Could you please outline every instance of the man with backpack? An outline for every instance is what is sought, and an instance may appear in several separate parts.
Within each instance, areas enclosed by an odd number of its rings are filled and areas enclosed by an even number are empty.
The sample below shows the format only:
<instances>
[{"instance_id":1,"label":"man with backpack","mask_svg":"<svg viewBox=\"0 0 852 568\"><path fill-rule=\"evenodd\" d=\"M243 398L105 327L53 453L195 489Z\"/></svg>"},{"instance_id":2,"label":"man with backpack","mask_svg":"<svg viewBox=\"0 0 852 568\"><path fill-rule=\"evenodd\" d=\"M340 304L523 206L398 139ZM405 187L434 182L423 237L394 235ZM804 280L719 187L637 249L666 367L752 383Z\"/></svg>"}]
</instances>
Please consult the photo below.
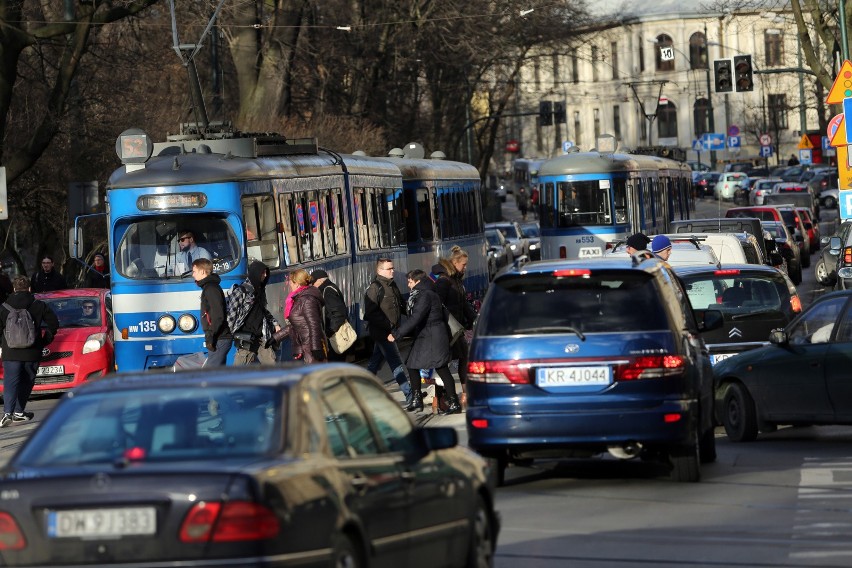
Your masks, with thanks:
<instances>
[{"instance_id":1,"label":"man with backpack","mask_svg":"<svg viewBox=\"0 0 852 568\"><path fill-rule=\"evenodd\" d=\"M274 333L280 330L280 326L267 308L266 285L270 276L268 267L260 261L253 261L248 268L248 278L242 283L233 286L226 302L226 315L228 327L231 331L237 350L234 359L234 365L246 365L258 363L267 364L275 364L275 352L271 347Z\"/></svg>"},{"instance_id":2,"label":"man with backpack","mask_svg":"<svg viewBox=\"0 0 852 568\"><path fill-rule=\"evenodd\" d=\"M30 291L30 282L28 278L18 275L13 280L13 292L0 307L0 347L2 347L2 362L4 373L4 414L0 421L0 428L5 427L14 422L30 421L35 415L25 410L30 395L35 384L35 380L44 347L51 343L58 329L58 318L46 303L36 299Z\"/></svg>"}]
</instances>

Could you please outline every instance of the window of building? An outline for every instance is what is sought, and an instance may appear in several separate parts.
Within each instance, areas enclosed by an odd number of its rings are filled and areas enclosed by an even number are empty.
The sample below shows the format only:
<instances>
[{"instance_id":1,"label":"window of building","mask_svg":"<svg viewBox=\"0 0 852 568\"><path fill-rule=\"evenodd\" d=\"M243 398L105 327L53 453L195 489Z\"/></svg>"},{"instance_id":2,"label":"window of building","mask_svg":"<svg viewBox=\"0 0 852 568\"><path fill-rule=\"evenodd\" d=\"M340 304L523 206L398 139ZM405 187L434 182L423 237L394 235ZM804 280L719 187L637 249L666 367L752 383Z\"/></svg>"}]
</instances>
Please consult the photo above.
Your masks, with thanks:
<instances>
[{"instance_id":1,"label":"window of building","mask_svg":"<svg viewBox=\"0 0 852 568\"><path fill-rule=\"evenodd\" d=\"M639 72L644 72L645 68L643 39L641 35L638 38L638 42L639 50L638 48L639 68Z\"/></svg>"},{"instance_id":2,"label":"window of building","mask_svg":"<svg viewBox=\"0 0 852 568\"><path fill-rule=\"evenodd\" d=\"M690 67L692 69L708 69L708 62L706 38L702 32L697 32L692 34L689 41Z\"/></svg>"},{"instance_id":3,"label":"window of building","mask_svg":"<svg viewBox=\"0 0 852 568\"><path fill-rule=\"evenodd\" d=\"M575 142L576 146L580 144L581 135L581 131L580 112L578 111L574 111L574 122Z\"/></svg>"},{"instance_id":4,"label":"window of building","mask_svg":"<svg viewBox=\"0 0 852 568\"><path fill-rule=\"evenodd\" d=\"M558 87L561 81L561 76L560 60L558 55L553 55L552 58L553 74L553 87L556 88Z\"/></svg>"},{"instance_id":5,"label":"window of building","mask_svg":"<svg viewBox=\"0 0 852 568\"><path fill-rule=\"evenodd\" d=\"M678 136L677 123L677 110L675 105L670 101L665 105L658 106L657 118L658 126L658 134L659 138L675 138Z\"/></svg>"},{"instance_id":6,"label":"window of building","mask_svg":"<svg viewBox=\"0 0 852 568\"><path fill-rule=\"evenodd\" d=\"M616 105L613 108L613 131L615 137L619 140L622 138L621 127L620 106Z\"/></svg>"},{"instance_id":7,"label":"window of building","mask_svg":"<svg viewBox=\"0 0 852 568\"><path fill-rule=\"evenodd\" d=\"M597 64L599 60L599 54L597 46L592 46L591 51L592 78L595 83L599 80L598 69Z\"/></svg>"},{"instance_id":8,"label":"window of building","mask_svg":"<svg viewBox=\"0 0 852 568\"><path fill-rule=\"evenodd\" d=\"M673 42L671 37L665 34L657 36L655 44L655 53L656 71L673 71L675 68L675 63L674 59L668 60L662 60L661 48L673 46Z\"/></svg>"},{"instance_id":9,"label":"window of building","mask_svg":"<svg viewBox=\"0 0 852 568\"><path fill-rule=\"evenodd\" d=\"M765 53L765 66L778 66L782 65L783 57L783 37L780 29L768 29L764 31Z\"/></svg>"},{"instance_id":10,"label":"window of building","mask_svg":"<svg viewBox=\"0 0 852 568\"><path fill-rule=\"evenodd\" d=\"M705 133L710 132L709 127L709 104L708 99L697 99L693 107L694 119L694 128L695 136L698 137Z\"/></svg>"},{"instance_id":11,"label":"window of building","mask_svg":"<svg viewBox=\"0 0 852 568\"><path fill-rule=\"evenodd\" d=\"M600 114L599 109L595 108L593 111L594 124L594 128L595 142L600 137L601 131L601 125Z\"/></svg>"},{"instance_id":12,"label":"window of building","mask_svg":"<svg viewBox=\"0 0 852 568\"><path fill-rule=\"evenodd\" d=\"M611 59L612 79L619 79L618 58L618 46L617 42L611 42Z\"/></svg>"},{"instance_id":13,"label":"window of building","mask_svg":"<svg viewBox=\"0 0 852 568\"><path fill-rule=\"evenodd\" d=\"M770 94L768 97L768 113L771 127L775 130L786 129L788 128L787 112L788 108L785 94Z\"/></svg>"},{"instance_id":14,"label":"window of building","mask_svg":"<svg viewBox=\"0 0 852 568\"><path fill-rule=\"evenodd\" d=\"M536 90L541 90L541 75L540 62L538 58L535 58L533 62L534 83Z\"/></svg>"},{"instance_id":15,"label":"window of building","mask_svg":"<svg viewBox=\"0 0 852 568\"><path fill-rule=\"evenodd\" d=\"M579 69L578 58L576 48L571 53L571 72L572 82L576 84L579 82Z\"/></svg>"}]
</instances>

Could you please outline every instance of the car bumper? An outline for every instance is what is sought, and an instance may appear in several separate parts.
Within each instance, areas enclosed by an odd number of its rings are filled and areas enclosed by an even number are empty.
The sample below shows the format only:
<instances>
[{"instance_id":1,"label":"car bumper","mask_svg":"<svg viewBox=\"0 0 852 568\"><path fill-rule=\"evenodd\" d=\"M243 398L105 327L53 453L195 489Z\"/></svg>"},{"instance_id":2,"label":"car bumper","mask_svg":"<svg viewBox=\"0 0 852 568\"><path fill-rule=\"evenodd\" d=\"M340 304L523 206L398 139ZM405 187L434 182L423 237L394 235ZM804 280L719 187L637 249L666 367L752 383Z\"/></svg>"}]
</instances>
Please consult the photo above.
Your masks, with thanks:
<instances>
[{"instance_id":1,"label":"car bumper","mask_svg":"<svg viewBox=\"0 0 852 568\"><path fill-rule=\"evenodd\" d=\"M112 357L108 350L103 349L88 354L40 362L40 369L55 367L62 367L61 372L57 372L47 375L38 375L32 392L45 393L62 392L80 385L89 380L106 375L113 370ZM1 380L0 382L0 393L4 392Z\"/></svg>"}]
</instances>

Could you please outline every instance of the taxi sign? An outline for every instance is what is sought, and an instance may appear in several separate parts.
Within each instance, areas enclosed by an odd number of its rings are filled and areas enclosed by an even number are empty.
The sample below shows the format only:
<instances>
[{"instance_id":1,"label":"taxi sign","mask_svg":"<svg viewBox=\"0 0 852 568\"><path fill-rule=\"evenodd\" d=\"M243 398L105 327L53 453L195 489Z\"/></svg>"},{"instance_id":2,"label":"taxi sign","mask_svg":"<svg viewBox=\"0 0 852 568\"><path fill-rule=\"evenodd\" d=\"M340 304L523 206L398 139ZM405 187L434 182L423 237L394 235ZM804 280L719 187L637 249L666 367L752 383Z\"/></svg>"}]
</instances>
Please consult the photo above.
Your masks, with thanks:
<instances>
[{"instance_id":1,"label":"taxi sign","mask_svg":"<svg viewBox=\"0 0 852 568\"><path fill-rule=\"evenodd\" d=\"M798 149L803 150L809 150L813 149L813 145L810 139L807 134L803 134L798 145Z\"/></svg>"},{"instance_id":2,"label":"taxi sign","mask_svg":"<svg viewBox=\"0 0 852 568\"><path fill-rule=\"evenodd\" d=\"M826 101L829 104L841 104L844 98L852 97L852 62L847 60L843 62L840 70L828 94Z\"/></svg>"}]
</instances>

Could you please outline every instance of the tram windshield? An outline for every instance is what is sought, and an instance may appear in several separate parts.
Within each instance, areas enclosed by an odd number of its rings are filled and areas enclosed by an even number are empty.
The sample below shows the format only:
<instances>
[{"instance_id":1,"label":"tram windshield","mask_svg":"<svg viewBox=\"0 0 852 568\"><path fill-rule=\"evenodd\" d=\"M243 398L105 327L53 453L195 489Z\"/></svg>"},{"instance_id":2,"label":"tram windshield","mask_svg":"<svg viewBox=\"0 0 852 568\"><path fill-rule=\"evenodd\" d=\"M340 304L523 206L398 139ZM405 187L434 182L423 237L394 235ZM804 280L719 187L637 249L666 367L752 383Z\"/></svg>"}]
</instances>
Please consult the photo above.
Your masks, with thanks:
<instances>
[{"instance_id":1,"label":"tram windshield","mask_svg":"<svg viewBox=\"0 0 852 568\"><path fill-rule=\"evenodd\" d=\"M610 184L608 180L591 180L589 181L574 181L557 183L556 201L555 207L557 215L557 227L564 227L598 225L613 225L613 216L610 195ZM616 198L617 218L615 222L622 223L626 221L626 216L624 210L619 210L619 205L623 206L624 197Z\"/></svg>"},{"instance_id":2,"label":"tram windshield","mask_svg":"<svg viewBox=\"0 0 852 568\"><path fill-rule=\"evenodd\" d=\"M191 276L192 262L200 258L209 258L213 263L214 273L225 273L235 268L240 262L240 244L232 228L223 218L208 215L186 216L168 215L128 223L115 255L116 270L123 276L133 279L180 278Z\"/></svg>"}]
</instances>

